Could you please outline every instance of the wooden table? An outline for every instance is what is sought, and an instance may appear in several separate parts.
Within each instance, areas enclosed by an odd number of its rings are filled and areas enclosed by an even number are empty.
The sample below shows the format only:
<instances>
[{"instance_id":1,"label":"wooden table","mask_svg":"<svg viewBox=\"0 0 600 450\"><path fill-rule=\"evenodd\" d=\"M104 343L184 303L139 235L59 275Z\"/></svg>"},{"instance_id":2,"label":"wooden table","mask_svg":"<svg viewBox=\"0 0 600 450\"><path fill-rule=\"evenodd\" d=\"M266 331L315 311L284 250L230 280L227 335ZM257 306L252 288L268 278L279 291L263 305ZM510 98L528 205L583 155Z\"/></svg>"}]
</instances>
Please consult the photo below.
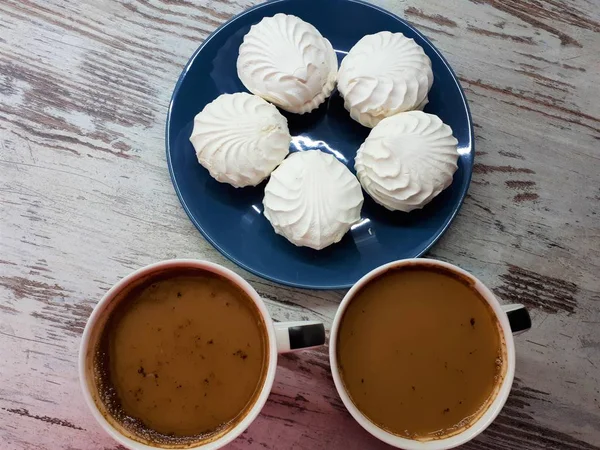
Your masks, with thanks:
<instances>
[{"instance_id":1,"label":"wooden table","mask_svg":"<svg viewBox=\"0 0 600 450\"><path fill-rule=\"evenodd\" d=\"M275 320L318 319L330 325L343 292L304 291L276 285L239 270L209 245L189 222L172 188L165 162L164 131L167 107L174 84L184 64L203 39L220 24L255 3L251 0L194 1L190 0L0 0L0 449L120 449L102 430L87 410L80 393L76 363L80 335L93 306L114 282L138 267L167 258L202 258L222 264L245 276L266 300ZM506 407L490 429L466 447L472 449L600 449L600 6L597 0L381 0L377 3L405 18L423 31L448 58L465 88L475 122L477 153L472 185L463 208L449 231L428 255L463 266L491 286L503 302L523 302L532 310L534 329L517 338L517 379ZM258 419L230 448L376 449L385 447L360 428L344 409L333 386L325 350L282 357L272 396Z\"/></svg>"}]
</instances>

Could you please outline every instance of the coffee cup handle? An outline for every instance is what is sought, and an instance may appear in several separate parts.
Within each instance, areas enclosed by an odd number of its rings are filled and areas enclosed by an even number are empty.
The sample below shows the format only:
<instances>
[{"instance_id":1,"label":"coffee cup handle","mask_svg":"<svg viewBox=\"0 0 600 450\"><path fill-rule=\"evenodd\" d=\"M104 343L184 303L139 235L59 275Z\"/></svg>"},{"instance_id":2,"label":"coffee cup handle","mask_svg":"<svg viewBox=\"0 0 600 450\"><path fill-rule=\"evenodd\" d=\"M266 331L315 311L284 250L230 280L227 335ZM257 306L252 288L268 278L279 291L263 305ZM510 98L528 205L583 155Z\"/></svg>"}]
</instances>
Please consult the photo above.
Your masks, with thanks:
<instances>
[{"instance_id":1,"label":"coffee cup handle","mask_svg":"<svg viewBox=\"0 0 600 450\"><path fill-rule=\"evenodd\" d=\"M530 316L528 311L524 305L520 304L511 304L502 306L502 308L507 315L511 329L513 334L519 334L530 329L532 324Z\"/></svg>"},{"instance_id":2,"label":"coffee cup handle","mask_svg":"<svg viewBox=\"0 0 600 450\"><path fill-rule=\"evenodd\" d=\"M312 321L298 321L296 322L278 322L274 323L277 346L278 353L285 353L308 349L324 345L326 337L323 323Z\"/></svg>"}]
</instances>

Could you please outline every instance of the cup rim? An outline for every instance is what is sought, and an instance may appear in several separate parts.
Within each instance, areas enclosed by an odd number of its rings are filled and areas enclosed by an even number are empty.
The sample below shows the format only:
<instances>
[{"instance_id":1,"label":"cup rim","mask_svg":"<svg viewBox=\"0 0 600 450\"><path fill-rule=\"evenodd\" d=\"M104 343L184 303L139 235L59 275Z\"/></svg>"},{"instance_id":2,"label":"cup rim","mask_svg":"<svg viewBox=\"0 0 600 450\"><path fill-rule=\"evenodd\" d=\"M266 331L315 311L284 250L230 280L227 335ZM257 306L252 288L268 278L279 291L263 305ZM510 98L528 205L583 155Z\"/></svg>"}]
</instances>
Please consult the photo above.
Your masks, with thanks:
<instances>
[{"instance_id":1,"label":"cup rim","mask_svg":"<svg viewBox=\"0 0 600 450\"><path fill-rule=\"evenodd\" d=\"M486 429L495 419L503 407L508 397L513 383L515 368L515 352L514 341L508 318L494 294L476 277L457 266L440 260L425 258L412 258L390 262L378 267L369 272L359 279L346 294L341 301L331 326L329 346L329 354L331 370L336 389L346 408L354 418L364 429L377 438L390 445L407 450L447 450L464 444L474 438ZM442 267L465 277L473 282L473 286L489 304L497 318L504 337L506 352L506 373L494 399L481 416L467 428L457 434L444 438L425 441L418 441L398 436L376 425L361 412L356 407L347 393L339 372L337 360L337 340L340 323L346 309L354 296L363 286L389 269L407 266L414 264L428 266Z\"/></svg>"},{"instance_id":2,"label":"cup rim","mask_svg":"<svg viewBox=\"0 0 600 450\"><path fill-rule=\"evenodd\" d=\"M138 269L123 277L109 289L95 306L86 323L79 346L78 367L80 385L85 402L98 423L117 442L132 450L164 450L168 448L150 445L132 439L118 431L104 416L98 408L91 392L91 381L87 375L87 354L91 344L91 336L108 305L122 290L141 277L152 274L158 271L171 268L193 268L206 270L223 276L238 286L253 300L263 319L267 331L269 350L269 358L267 370L261 390L254 403L243 418L232 428L227 432L214 440L184 448L188 450L215 450L226 445L243 433L256 418L264 406L271 391L274 381L278 355L274 325L266 306L254 288L242 277L226 267L206 261L191 259L171 259L153 263Z\"/></svg>"}]
</instances>

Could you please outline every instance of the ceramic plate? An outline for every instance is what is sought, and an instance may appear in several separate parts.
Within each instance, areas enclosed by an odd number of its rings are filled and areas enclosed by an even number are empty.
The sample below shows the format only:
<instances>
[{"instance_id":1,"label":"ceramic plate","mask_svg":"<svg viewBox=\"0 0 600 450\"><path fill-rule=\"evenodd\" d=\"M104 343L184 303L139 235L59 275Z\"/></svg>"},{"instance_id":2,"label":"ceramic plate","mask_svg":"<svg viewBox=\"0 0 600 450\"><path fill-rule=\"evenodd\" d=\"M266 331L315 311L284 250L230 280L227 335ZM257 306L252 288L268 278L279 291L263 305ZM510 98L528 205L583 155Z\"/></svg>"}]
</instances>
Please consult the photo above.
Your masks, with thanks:
<instances>
[{"instance_id":1,"label":"ceramic plate","mask_svg":"<svg viewBox=\"0 0 600 450\"><path fill-rule=\"evenodd\" d=\"M347 288L373 268L397 259L417 257L425 253L440 237L456 215L467 192L472 172L474 151L471 118L464 94L454 73L436 48L420 33L401 19L377 7L353 0L282 0L262 4L238 15L214 32L192 56L177 82L168 113L166 135L167 160L174 187L185 210L194 224L207 240L225 256L250 272L278 283L302 288L329 289ZM434 81L425 111L440 116L443 121L451 126L459 144L460 158L452 185L423 209L409 213L391 212L374 203L366 193L361 219L340 242L320 251L297 247L275 233L263 214L262 200L265 183L253 188L238 189L215 181L197 161L194 150L189 140L195 115L220 94L247 91L237 76L236 62L240 45L250 26L264 18L281 12L295 15L314 25L332 44L340 61L353 45L365 35L385 30L403 33L421 45L433 63ZM354 155L370 131L351 119L338 92L333 94L318 110L306 115L285 114L293 137L290 151L305 151L317 149L333 154L354 172Z\"/></svg>"}]
</instances>

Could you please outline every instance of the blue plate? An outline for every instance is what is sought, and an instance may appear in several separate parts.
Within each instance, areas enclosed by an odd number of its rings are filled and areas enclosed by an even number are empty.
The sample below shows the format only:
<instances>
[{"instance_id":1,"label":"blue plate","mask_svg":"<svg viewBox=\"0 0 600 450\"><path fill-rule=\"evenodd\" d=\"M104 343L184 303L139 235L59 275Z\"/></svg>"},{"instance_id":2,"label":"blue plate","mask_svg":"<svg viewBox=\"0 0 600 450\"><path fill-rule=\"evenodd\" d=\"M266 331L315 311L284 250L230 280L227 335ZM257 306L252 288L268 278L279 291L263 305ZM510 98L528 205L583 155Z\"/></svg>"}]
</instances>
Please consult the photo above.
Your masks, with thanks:
<instances>
[{"instance_id":1,"label":"blue plate","mask_svg":"<svg viewBox=\"0 0 600 450\"><path fill-rule=\"evenodd\" d=\"M280 0L259 5L238 15L214 32L192 56L176 84L168 113L166 129L167 160L175 189L185 210L196 227L213 246L236 264L257 275L282 284L303 288L330 289L348 288L367 272L378 266L394 260L421 256L441 237L457 213L467 192L472 172L474 148L471 118L465 97L455 75L444 58L423 35L398 17L377 7L353 0ZM451 126L459 144L460 158L452 185L423 209L409 213L391 212L374 203L366 193L362 214L363 219L340 242L320 251L295 246L274 232L270 224L262 214L264 183L254 188L237 189L213 180L207 171L198 164L193 147L189 141L195 115L220 94L247 91L237 76L236 63L239 47L250 26L264 18L281 12L295 15L312 24L332 43L340 61L353 45L365 35L385 30L403 33L421 45L433 63L434 81L425 111L440 116L443 121ZM370 131L351 119L336 91L318 110L306 115L286 114L293 139L291 151L318 149L333 154L353 171L355 153Z\"/></svg>"}]
</instances>

